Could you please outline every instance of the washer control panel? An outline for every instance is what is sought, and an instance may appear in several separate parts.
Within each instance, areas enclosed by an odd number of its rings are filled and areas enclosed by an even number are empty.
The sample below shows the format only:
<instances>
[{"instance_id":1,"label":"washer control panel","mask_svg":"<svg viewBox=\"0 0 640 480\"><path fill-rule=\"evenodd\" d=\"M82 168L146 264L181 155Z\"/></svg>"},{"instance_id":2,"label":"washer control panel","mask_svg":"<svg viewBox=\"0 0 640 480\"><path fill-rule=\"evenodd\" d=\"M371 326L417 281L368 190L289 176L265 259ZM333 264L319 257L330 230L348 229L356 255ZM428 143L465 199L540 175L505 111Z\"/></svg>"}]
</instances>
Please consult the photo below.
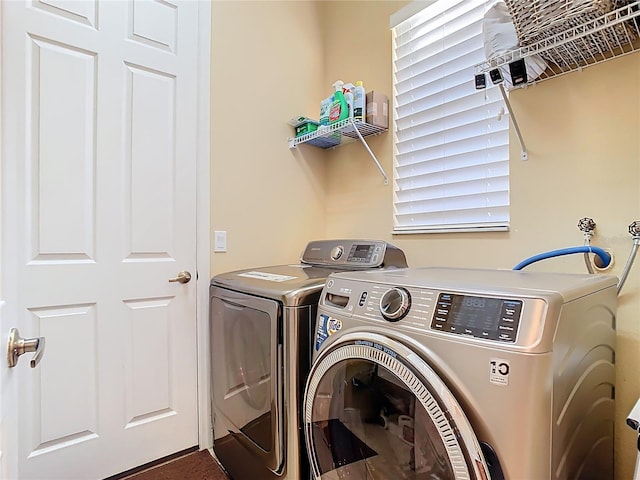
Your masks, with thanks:
<instances>
[{"instance_id":1,"label":"washer control panel","mask_svg":"<svg viewBox=\"0 0 640 480\"><path fill-rule=\"evenodd\" d=\"M402 268L407 267L405 255L401 250L384 241L368 240L325 240L309 242L301 258L301 263L320 266L342 267L352 269L360 269L382 267L393 267Z\"/></svg>"},{"instance_id":2,"label":"washer control panel","mask_svg":"<svg viewBox=\"0 0 640 480\"><path fill-rule=\"evenodd\" d=\"M374 283L342 281L339 274L330 276L327 282L324 293L320 301L320 307L333 309L345 316L358 316L380 322L393 322L394 328L438 332L509 344L527 344L537 339L542 324L539 316L544 310L545 301L540 299L457 292L411 286L397 286ZM526 323L524 336L522 335L523 323ZM528 305L528 317L525 313L525 305Z\"/></svg>"},{"instance_id":3,"label":"washer control panel","mask_svg":"<svg viewBox=\"0 0 640 480\"><path fill-rule=\"evenodd\" d=\"M430 329L464 335L470 335L474 337L515 343L523 305L523 300L516 300L488 297L447 293L441 292L438 297L431 323Z\"/></svg>"},{"instance_id":4,"label":"washer control panel","mask_svg":"<svg viewBox=\"0 0 640 480\"><path fill-rule=\"evenodd\" d=\"M370 328L376 332L400 332L409 336L416 335L465 343L498 345L507 350L535 353L550 353L559 333L570 335L596 308L608 311L607 321L614 325L613 319L617 278L613 276L530 272L496 269L429 267L422 268L384 269L369 271L345 271L330 273L318 303L318 313L343 321L347 330L366 330ZM563 316L570 320L560 323ZM572 308L565 308L570 303Z\"/></svg>"}]
</instances>

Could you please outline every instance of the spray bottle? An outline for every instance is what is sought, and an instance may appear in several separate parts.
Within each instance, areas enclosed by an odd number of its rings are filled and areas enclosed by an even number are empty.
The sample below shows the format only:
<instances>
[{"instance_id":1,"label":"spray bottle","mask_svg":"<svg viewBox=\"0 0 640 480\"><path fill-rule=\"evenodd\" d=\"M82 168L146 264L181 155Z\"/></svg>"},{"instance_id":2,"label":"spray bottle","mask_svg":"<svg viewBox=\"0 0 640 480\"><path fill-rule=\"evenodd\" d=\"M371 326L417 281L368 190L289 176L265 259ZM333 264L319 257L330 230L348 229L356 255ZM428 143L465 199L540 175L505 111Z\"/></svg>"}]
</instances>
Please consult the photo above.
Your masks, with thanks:
<instances>
[{"instance_id":1,"label":"spray bottle","mask_svg":"<svg viewBox=\"0 0 640 480\"><path fill-rule=\"evenodd\" d=\"M348 108L348 117L353 119L354 113L354 94L355 86L351 83L347 83L343 85L343 92Z\"/></svg>"},{"instance_id":2,"label":"spray bottle","mask_svg":"<svg viewBox=\"0 0 640 480\"><path fill-rule=\"evenodd\" d=\"M333 102L331 106L329 117L329 124L335 123L342 120L347 119L349 114L347 103L343 93L343 88L344 82L338 80L333 84L334 90L334 98Z\"/></svg>"}]
</instances>

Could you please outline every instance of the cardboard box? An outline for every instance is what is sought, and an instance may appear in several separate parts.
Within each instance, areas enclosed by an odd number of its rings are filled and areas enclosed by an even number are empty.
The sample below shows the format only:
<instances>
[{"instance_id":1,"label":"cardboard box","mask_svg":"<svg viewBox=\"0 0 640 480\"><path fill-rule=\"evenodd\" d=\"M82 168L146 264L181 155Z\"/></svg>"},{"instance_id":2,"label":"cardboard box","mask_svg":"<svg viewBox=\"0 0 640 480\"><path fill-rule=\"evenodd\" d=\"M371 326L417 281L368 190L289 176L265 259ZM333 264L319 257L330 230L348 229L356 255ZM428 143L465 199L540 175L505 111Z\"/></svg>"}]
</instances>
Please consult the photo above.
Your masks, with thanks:
<instances>
[{"instance_id":1,"label":"cardboard box","mask_svg":"<svg viewBox=\"0 0 640 480\"><path fill-rule=\"evenodd\" d=\"M389 125L388 110L389 110L388 103L388 99L385 95L375 91L371 91L366 94L366 123L374 125L383 128L388 129Z\"/></svg>"}]
</instances>

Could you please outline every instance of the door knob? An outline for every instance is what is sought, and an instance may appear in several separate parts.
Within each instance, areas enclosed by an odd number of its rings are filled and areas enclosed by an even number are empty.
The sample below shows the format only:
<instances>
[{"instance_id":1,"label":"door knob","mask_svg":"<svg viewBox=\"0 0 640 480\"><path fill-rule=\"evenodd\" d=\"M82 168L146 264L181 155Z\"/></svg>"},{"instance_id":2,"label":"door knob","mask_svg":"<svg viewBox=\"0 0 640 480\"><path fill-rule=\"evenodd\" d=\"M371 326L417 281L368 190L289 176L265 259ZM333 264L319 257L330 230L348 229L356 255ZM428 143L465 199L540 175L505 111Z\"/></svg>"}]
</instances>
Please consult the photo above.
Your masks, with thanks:
<instances>
[{"instance_id":1,"label":"door knob","mask_svg":"<svg viewBox=\"0 0 640 480\"><path fill-rule=\"evenodd\" d=\"M184 284L189 282L191 280L191 276L190 272L186 271L183 271L179 272L177 277L167 280L170 282L176 282Z\"/></svg>"},{"instance_id":2,"label":"door knob","mask_svg":"<svg viewBox=\"0 0 640 480\"><path fill-rule=\"evenodd\" d=\"M36 338L26 339L20 337L18 329L14 328L11 328L9 336L7 358L9 368L15 367L21 354L36 352L30 362L31 368L35 368L43 357L45 346L45 337L40 337Z\"/></svg>"}]
</instances>

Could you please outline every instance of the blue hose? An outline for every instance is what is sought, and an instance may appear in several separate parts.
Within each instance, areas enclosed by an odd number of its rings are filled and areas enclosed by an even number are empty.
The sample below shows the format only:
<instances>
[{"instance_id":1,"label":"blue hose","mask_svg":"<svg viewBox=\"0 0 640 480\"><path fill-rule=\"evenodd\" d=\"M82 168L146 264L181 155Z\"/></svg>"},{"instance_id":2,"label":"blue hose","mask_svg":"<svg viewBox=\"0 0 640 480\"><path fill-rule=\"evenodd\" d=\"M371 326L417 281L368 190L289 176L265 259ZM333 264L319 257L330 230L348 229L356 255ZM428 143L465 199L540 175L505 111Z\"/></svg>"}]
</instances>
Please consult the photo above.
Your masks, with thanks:
<instances>
[{"instance_id":1,"label":"blue hose","mask_svg":"<svg viewBox=\"0 0 640 480\"><path fill-rule=\"evenodd\" d=\"M519 270L535 262L549 258L577 253L593 253L601 259L603 264L603 268L607 267L611 261L611 255L604 250L598 247L587 245L584 246L572 247L542 253L531 257L521 262L512 269L515 270Z\"/></svg>"}]
</instances>

